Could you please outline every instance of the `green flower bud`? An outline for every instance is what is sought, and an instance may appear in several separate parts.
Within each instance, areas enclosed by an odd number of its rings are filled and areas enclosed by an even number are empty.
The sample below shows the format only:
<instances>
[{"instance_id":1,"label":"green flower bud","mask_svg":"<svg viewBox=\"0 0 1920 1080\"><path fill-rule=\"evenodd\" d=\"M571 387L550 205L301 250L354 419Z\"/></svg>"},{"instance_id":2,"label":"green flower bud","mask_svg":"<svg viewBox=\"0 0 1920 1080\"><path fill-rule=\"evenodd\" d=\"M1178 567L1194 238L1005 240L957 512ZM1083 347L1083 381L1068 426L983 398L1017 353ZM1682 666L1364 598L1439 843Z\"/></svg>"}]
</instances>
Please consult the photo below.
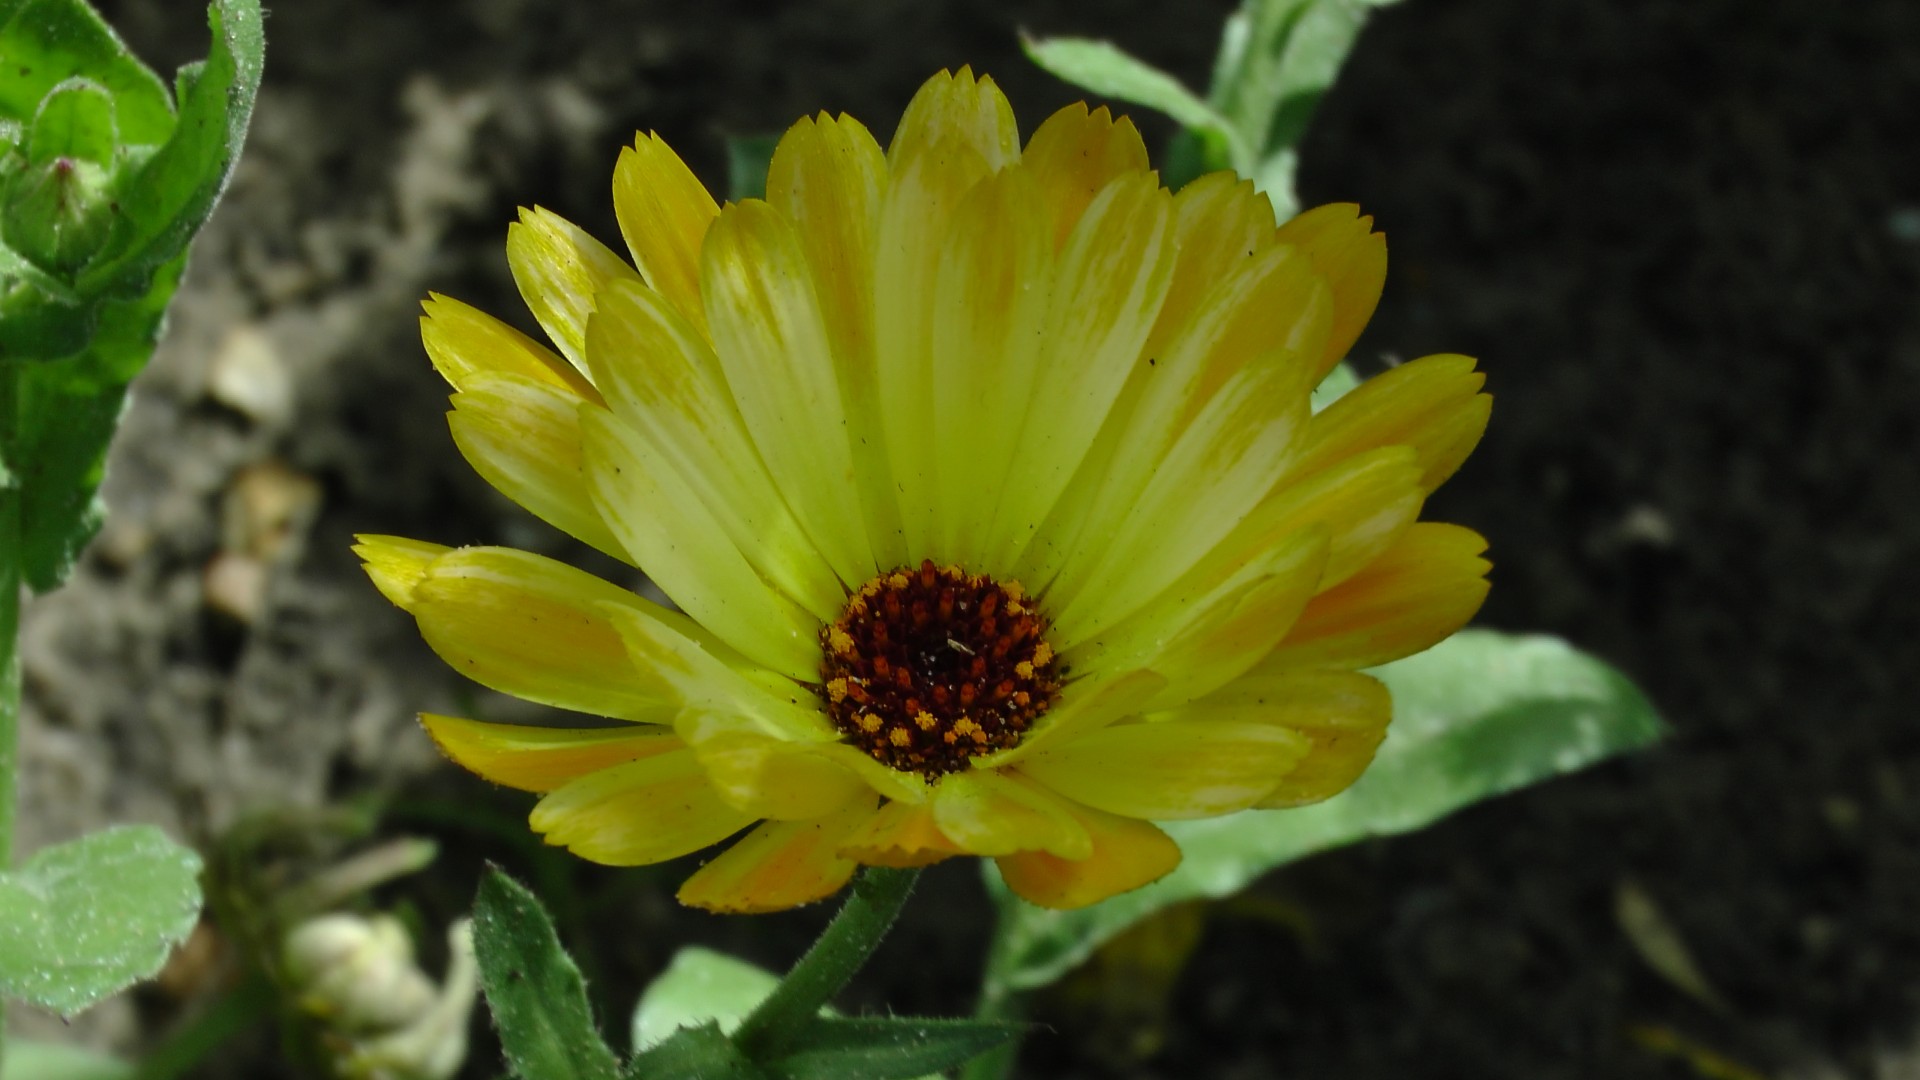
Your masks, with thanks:
<instances>
[{"instance_id":1,"label":"green flower bud","mask_svg":"<svg viewBox=\"0 0 1920 1080\"><path fill-rule=\"evenodd\" d=\"M4 151L10 160L0 171L5 186L0 192L0 241L45 271L66 275L83 266L106 243L117 215L116 197L126 157L118 145L113 100L102 87L80 77L56 85L43 99L18 148Z\"/></svg>"}]
</instances>

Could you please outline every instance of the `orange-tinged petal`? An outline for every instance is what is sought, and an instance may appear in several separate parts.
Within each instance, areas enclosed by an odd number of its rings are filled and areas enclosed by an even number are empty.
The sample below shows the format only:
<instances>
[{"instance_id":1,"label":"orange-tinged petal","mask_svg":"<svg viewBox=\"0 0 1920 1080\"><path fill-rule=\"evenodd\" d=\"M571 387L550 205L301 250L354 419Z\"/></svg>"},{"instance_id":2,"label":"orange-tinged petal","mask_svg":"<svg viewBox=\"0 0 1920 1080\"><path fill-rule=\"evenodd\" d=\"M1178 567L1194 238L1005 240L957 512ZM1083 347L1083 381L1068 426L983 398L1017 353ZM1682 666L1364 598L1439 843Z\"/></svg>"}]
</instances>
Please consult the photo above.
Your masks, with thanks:
<instances>
[{"instance_id":1,"label":"orange-tinged petal","mask_svg":"<svg viewBox=\"0 0 1920 1080\"><path fill-rule=\"evenodd\" d=\"M588 318L595 307L595 295L613 279L638 279L633 268L588 233L553 212L538 207L521 210L519 222L509 227L507 250L509 265L523 299L563 356L581 373L586 373L585 335Z\"/></svg>"},{"instance_id":2,"label":"orange-tinged petal","mask_svg":"<svg viewBox=\"0 0 1920 1080\"><path fill-rule=\"evenodd\" d=\"M1406 531L1394 545L1350 579L1314 598L1265 666L1352 668L1371 667L1426 650L1461 628L1479 608L1487 595L1489 562L1481 557L1487 542L1472 530L1444 523L1418 522Z\"/></svg>"},{"instance_id":3,"label":"orange-tinged petal","mask_svg":"<svg viewBox=\"0 0 1920 1080\"><path fill-rule=\"evenodd\" d=\"M705 318L699 295L698 258L707 229L719 212L714 199L681 159L656 133L637 134L633 146L623 148L616 165L613 183L613 202L620 229L644 281L695 326L704 328Z\"/></svg>"},{"instance_id":4,"label":"orange-tinged petal","mask_svg":"<svg viewBox=\"0 0 1920 1080\"><path fill-rule=\"evenodd\" d=\"M1015 894L1033 904L1054 909L1081 908L1150 883L1166 875L1179 865L1181 854L1178 845L1160 829L1147 822L1114 815L1085 806L1073 806L1072 811L1092 841L1092 851L1085 859L1069 860L1047 852L1034 851L999 857L996 861L1003 880Z\"/></svg>"},{"instance_id":5,"label":"orange-tinged petal","mask_svg":"<svg viewBox=\"0 0 1920 1080\"><path fill-rule=\"evenodd\" d=\"M572 391L585 400L597 402L601 399L588 379L555 353L505 323L462 302L437 293L429 293L420 322L423 343L437 371L456 389L464 389L472 375L495 373L517 374Z\"/></svg>"},{"instance_id":6,"label":"orange-tinged petal","mask_svg":"<svg viewBox=\"0 0 1920 1080\"><path fill-rule=\"evenodd\" d=\"M693 752L682 748L584 775L548 793L534 808L528 822L550 845L561 846L588 860L612 866L642 865L663 861L703 849L747 827L755 818L730 806L717 794Z\"/></svg>"},{"instance_id":7,"label":"orange-tinged petal","mask_svg":"<svg viewBox=\"0 0 1920 1080\"><path fill-rule=\"evenodd\" d=\"M1065 800L1011 770L972 769L942 777L932 797L933 817L942 834L971 854L993 856L1031 850L1043 850L1067 859L1084 859L1092 854L1091 840Z\"/></svg>"},{"instance_id":8,"label":"orange-tinged petal","mask_svg":"<svg viewBox=\"0 0 1920 1080\"><path fill-rule=\"evenodd\" d=\"M843 856L863 864L903 868L927 866L966 851L941 832L935 818L931 802L913 803L890 801L842 842L840 851Z\"/></svg>"},{"instance_id":9,"label":"orange-tinged petal","mask_svg":"<svg viewBox=\"0 0 1920 1080\"><path fill-rule=\"evenodd\" d=\"M1306 754L1257 805L1266 808L1293 807L1323 800L1349 787L1367 767L1385 736L1391 717L1391 699L1384 685L1370 676L1348 671L1297 671L1265 666L1215 694L1196 702L1181 715L1193 718L1224 719L1275 724L1305 736L1312 743Z\"/></svg>"},{"instance_id":10,"label":"orange-tinged petal","mask_svg":"<svg viewBox=\"0 0 1920 1080\"><path fill-rule=\"evenodd\" d=\"M1010 105L990 77L975 78L968 66L956 73L941 71L921 86L905 110L888 150L888 162L897 171L917 155L937 152L944 143L958 143L969 147L985 161L990 172L1020 159L1017 125Z\"/></svg>"},{"instance_id":11,"label":"orange-tinged petal","mask_svg":"<svg viewBox=\"0 0 1920 1080\"><path fill-rule=\"evenodd\" d=\"M656 728L568 729L501 724L423 713L419 719L438 748L455 763L492 782L526 791L546 793L586 774L684 747L679 737Z\"/></svg>"},{"instance_id":12,"label":"orange-tinged petal","mask_svg":"<svg viewBox=\"0 0 1920 1080\"><path fill-rule=\"evenodd\" d=\"M1169 720L1111 726L1023 759L1020 771L1070 799L1123 816L1157 820L1172 820L1216 816L1254 806L1305 755L1310 743L1297 733L1269 725L1231 722Z\"/></svg>"},{"instance_id":13,"label":"orange-tinged petal","mask_svg":"<svg viewBox=\"0 0 1920 1080\"><path fill-rule=\"evenodd\" d=\"M583 474L579 412L585 405L576 393L525 376L497 373L469 376L466 387L450 399L454 408L448 418L454 442L478 474L520 506L557 528L622 561L632 560L595 510Z\"/></svg>"},{"instance_id":14,"label":"orange-tinged petal","mask_svg":"<svg viewBox=\"0 0 1920 1080\"><path fill-rule=\"evenodd\" d=\"M859 865L839 853L845 839L874 815L873 798L855 801L834 814L807 820L764 822L686 880L676 895L682 904L722 913L761 913L782 910L818 901L841 889Z\"/></svg>"},{"instance_id":15,"label":"orange-tinged petal","mask_svg":"<svg viewBox=\"0 0 1920 1080\"><path fill-rule=\"evenodd\" d=\"M1146 147L1129 117L1114 120L1105 106L1089 112L1084 102L1067 105L1048 118L1030 137L1021 160L1036 180L1053 223L1053 249L1063 247L1070 232L1094 197L1112 180L1127 173L1148 171L1149 163Z\"/></svg>"},{"instance_id":16,"label":"orange-tinged petal","mask_svg":"<svg viewBox=\"0 0 1920 1080\"><path fill-rule=\"evenodd\" d=\"M1280 227L1274 239L1279 243L1293 245L1305 251L1332 288L1334 300L1333 330L1316 375L1316 381L1346 356L1376 309L1386 276L1387 252L1384 235L1372 232L1373 218L1361 215L1355 204L1328 204L1305 211Z\"/></svg>"},{"instance_id":17,"label":"orange-tinged petal","mask_svg":"<svg viewBox=\"0 0 1920 1080\"><path fill-rule=\"evenodd\" d=\"M1452 475L1476 446L1487 425L1493 399L1480 391L1486 377L1475 370L1473 358L1442 353L1412 361L1369 379L1314 417L1299 459L1293 465L1293 476L1301 477L1367 450L1394 444L1413 446L1422 467L1421 488L1430 492Z\"/></svg>"},{"instance_id":18,"label":"orange-tinged petal","mask_svg":"<svg viewBox=\"0 0 1920 1080\"><path fill-rule=\"evenodd\" d=\"M642 598L556 560L512 549L476 547L447 552L428 565L411 594L406 608L417 618L423 638L452 667L483 685L529 700L585 713L653 723L670 721L680 701L667 681L632 662L622 637L603 612L606 605L618 606L635 618L683 625L684 620Z\"/></svg>"},{"instance_id":19,"label":"orange-tinged petal","mask_svg":"<svg viewBox=\"0 0 1920 1080\"><path fill-rule=\"evenodd\" d=\"M364 569L384 597L404 610L411 610L412 592L425 575L432 562L452 549L442 545L399 537L374 534L358 534L352 551L362 559Z\"/></svg>"}]
</instances>

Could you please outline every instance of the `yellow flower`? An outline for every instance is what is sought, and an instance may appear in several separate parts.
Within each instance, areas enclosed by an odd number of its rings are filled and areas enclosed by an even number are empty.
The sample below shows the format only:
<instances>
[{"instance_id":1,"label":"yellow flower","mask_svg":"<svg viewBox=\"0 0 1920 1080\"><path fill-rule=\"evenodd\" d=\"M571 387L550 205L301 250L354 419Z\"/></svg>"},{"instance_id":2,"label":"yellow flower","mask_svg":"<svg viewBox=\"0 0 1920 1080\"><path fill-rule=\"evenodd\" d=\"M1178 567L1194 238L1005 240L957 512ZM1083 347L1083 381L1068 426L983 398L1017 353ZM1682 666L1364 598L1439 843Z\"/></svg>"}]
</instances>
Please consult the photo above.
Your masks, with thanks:
<instances>
[{"instance_id":1,"label":"yellow flower","mask_svg":"<svg viewBox=\"0 0 1920 1080\"><path fill-rule=\"evenodd\" d=\"M1426 495L1460 465L1483 431L1490 406L1469 358L1436 355L1397 367L1311 417L1308 393L1352 345L1376 304L1385 272L1385 243L1353 206L1322 206L1276 228L1268 200L1226 173L1163 190L1131 122L1074 105L1050 117L1022 148L1005 98L964 69L921 88L886 151L851 117L801 119L772 159L766 198L719 207L674 153L650 134L620 154L612 193L633 265L550 211L523 211L507 242L514 278L557 353L458 301L434 295L422 323L425 348L452 387L454 441L482 476L541 518L649 574L679 611L533 553L365 536L357 549L382 593L414 616L431 647L466 676L520 698L625 723L550 729L422 717L441 749L483 778L541 794L530 823L549 842L606 865L654 864L743 835L684 882L682 901L719 911L771 911L829 896L862 864L912 867L960 854L994 857L1009 887L1038 905L1079 907L1157 879L1181 857L1155 822L1309 803L1341 791L1366 768L1390 718L1388 693L1360 669L1425 649L1465 623L1486 594L1484 542L1468 529L1415 521Z\"/></svg>"}]
</instances>

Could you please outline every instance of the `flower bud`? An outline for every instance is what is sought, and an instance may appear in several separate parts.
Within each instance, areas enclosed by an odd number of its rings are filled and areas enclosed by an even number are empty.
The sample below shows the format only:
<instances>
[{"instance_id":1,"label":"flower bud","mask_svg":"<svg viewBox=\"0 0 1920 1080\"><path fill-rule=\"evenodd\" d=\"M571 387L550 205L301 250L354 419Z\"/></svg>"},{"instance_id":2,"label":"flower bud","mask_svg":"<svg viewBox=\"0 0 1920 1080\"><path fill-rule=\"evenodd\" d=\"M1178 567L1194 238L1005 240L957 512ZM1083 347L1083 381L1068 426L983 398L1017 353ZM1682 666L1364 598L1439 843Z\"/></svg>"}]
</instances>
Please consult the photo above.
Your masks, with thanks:
<instances>
[{"instance_id":1,"label":"flower bud","mask_svg":"<svg viewBox=\"0 0 1920 1080\"><path fill-rule=\"evenodd\" d=\"M341 1073L352 1080L448 1080L458 1072L467 1054L469 1021L478 989L478 975L469 920L461 920L448 929L451 960L439 998L409 1026L387 1034L357 1041L338 1063Z\"/></svg>"},{"instance_id":2,"label":"flower bud","mask_svg":"<svg viewBox=\"0 0 1920 1080\"><path fill-rule=\"evenodd\" d=\"M43 99L18 148L9 148L0 189L0 236L8 246L47 272L67 274L81 267L106 243L118 212L116 194L126 156L118 146L113 101L103 87L78 77L57 85Z\"/></svg>"},{"instance_id":3,"label":"flower bud","mask_svg":"<svg viewBox=\"0 0 1920 1080\"><path fill-rule=\"evenodd\" d=\"M432 1007L436 996L434 985L416 965L412 943L403 925L389 914L366 917L338 912L311 920L294 929L285 940L283 966L299 1007L342 1034L385 1032L411 1025Z\"/></svg>"}]
</instances>

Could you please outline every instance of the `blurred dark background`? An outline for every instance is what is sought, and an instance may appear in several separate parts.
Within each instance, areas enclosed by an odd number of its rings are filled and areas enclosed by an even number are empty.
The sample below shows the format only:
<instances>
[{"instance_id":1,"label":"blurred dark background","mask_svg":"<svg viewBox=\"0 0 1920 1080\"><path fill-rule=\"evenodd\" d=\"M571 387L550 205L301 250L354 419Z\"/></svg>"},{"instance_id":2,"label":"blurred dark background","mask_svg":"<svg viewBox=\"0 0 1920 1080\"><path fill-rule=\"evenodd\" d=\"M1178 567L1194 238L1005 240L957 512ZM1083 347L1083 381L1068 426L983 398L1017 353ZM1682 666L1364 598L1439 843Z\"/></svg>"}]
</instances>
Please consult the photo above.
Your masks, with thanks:
<instances>
[{"instance_id":1,"label":"blurred dark background","mask_svg":"<svg viewBox=\"0 0 1920 1080\"><path fill-rule=\"evenodd\" d=\"M1215 910L1163 1000L1079 992L1040 1003L1055 1030L1029 1041L1027 1076L1572 1078L1606 1076L1906 1080L1920 1075L1920 781L1913 676L1920 591L1920 303L1920 7L1909 0L1408 0L1377 12L1303 146L1303 201L1359 201L1390 238L1386 299L1354 356L1364 371L1438 350L1479 356L1497 402L1488 440L1428 513L1485 532L1497 567L1484 625L1559 633L1631 672L1665 712L1674 736L1654 751L1481 806L1422 833L1318 856L1261 884L1254 902ZM379 786L421 803L487 799L505 816L525 807L437 764L408 718L460 693L399 616L366 590L344 548L354 530L572 551L530 525L465 472L439 420L443 397L413 337L414 303L430 287L523 322L500 246L515 204L540 202L613 239L607 180L617 146L635 128L659 129L715 188L724 187L724 136L776 131L805 111L849 110L884 136L917 84L938 67L970 63L1005 86L1026 128L1079 95L1021 58L1015 31L1104 36L1202 86L1228 5L1127 2L717 3L312 0L272 7L268 72L247 159L197 255L170 342L144 384L108 489L120 513L73 587L29 615L28 846L111 817L146 816L205 837L266 796L316 802ZM717 944L778 967L793 957L827 912L727 921L674 910L662 875L602 873L569 869L593 921L604 1007L613 1019L682 939ZM972 868L946 867L854 995L853 1005L950 1012L966 1008L989 918ZM244 618L206 595L205 567L230 549L236 477L270 460L311 484L312 505ZM205 52L194 3L120 0L104 6L135 47L165 70ZM1622 892L1650 901L1694 956L1717 1005L1657 975L1620 929ZM463 898L490 840L452 834L441 888ZM270 374L234 359L236 323L266 343ZM290 407L250 407L245 378L279 379ZM162 1008L101 1022L102 1037L127 1042ZM1119 1028L1159 1035L1144 1057L1115 1041ZM1156 148L1171 131L1141 118ZM97 686L105 664L129 686Z\"/></svg>"}]
</instances>

